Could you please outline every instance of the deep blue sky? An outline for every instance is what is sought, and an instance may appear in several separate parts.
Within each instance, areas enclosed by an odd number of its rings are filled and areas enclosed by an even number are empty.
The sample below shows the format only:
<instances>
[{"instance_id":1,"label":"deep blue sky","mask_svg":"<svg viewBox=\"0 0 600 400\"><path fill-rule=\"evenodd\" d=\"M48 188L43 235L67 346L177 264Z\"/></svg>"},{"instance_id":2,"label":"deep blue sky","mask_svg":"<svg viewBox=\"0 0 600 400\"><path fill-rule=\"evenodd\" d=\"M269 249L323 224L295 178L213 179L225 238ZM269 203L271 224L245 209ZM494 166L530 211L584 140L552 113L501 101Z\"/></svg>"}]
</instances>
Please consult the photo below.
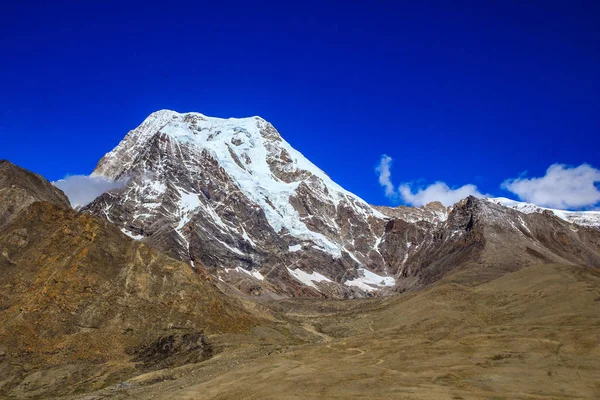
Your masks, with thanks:
<instances>
[{"instance_id":1,"label":"deep blue sky","mask_svg":"<svg viewBox=\"0 0 600 400\"><path fill-rule=\"evenodd\" d=\"M66 174L90 173L99 159L152 112L164 108L223 117L259 115L272 122L289 142L343 186L373 203L388 204L373 169L384 152L394 158L393 177L395 183L418 180L426 185L440 179L451 186L475 183L482 192L505 196L499 183L524 171L539 177L553 163L600 165L600 2L508 2L412 2L396 1L234 2L10 1L0 9L0 156L55 180Z\"/></svg>"}]
</instances>

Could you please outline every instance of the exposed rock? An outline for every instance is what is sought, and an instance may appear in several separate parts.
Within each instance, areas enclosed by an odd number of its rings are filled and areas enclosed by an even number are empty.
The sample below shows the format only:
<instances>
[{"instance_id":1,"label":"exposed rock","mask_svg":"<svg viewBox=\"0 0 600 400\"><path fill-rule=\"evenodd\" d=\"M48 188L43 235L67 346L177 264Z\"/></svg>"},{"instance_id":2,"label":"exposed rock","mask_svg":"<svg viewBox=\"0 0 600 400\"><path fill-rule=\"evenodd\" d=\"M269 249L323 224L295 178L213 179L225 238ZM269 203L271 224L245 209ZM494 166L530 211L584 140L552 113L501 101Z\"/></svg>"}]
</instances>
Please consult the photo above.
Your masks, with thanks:
<instances>
[{"instance_id":1,"label":"exposed rock","mask_svg":"<svg viewBox=\"0 0 600 400\"><path fill-rule=\"evenodd\" d=\"M524 267L542 263L569 263L588 266L600 267L600 233L597 229L573 225L559 218L551 212L524 214L516 210L470 196L454 205L446 221L435 225L425 221L411 223L401 220L390 221L386 226L386 234L380 248L387 262L390 273L398 278L397 290L430 284L439 280L451 271L468 268L471 274L477 274L468 279L473 282L489 280Z\"/></svg>"},{"instance_id":2,"label":"exposed rock","mask_svg":"<svg viewBox=\"0 0 600 400\"><path fill-rule=\"evenodd\" d=\"M435 223L442 222L447 219L450 208L445 207L441 202L431 202L424 206L420 207L396 206L398 207L378 206L373 207L387 216L400 219L409 222L428 221L426 222Z\"/></svg>"},{"instance_id":3,"label":"exposed rock","mask_svg":"<svg viewBox=\"0 0 600 400\"><path fill-rule=\"evenodd\" d=\"M70 208L70 204L68 199L62 191L54 186L40 175L32 173L17 166L6 160L0 160L0 229L8 225L12 219L16 217L20 211L36 201L46 201L66 207Z\"/></svg>"},{"instance_id":4,"label":"exposed rock","mask_svg":"<svg viewBox=\"0 0 600 400\"><path fill-rule=\"evenodd\" d=\"M524 227L535 223L545 209L500 203L510 206L495 208L494 198L484 203L470 198L448 209L436 201L421 207L372 207L342 188L286 142L272 125L260 118L228 119L211 118L198 113L181 114L165 110L152 114L99 162L94 174L112 180L127 179L126 187L105 193L85 208L85 212L104 218L120 227L122 231L194 266L201 262L219 282L231 284L244 293L262 296L314 296L357 297L383 293L400 279L402 287L431 283L464 263L495 263L504 250L510 256L496 266L496 271L511 271L536 260L565 262L574 258L563 254L554 244L536 237ZM600 227L600 219L593 214L551 211L567 221ZM544 222L545 229L579 229L553 225ZM583 256L579 262L593 263L594 257ZM517 211L532 212L537 216L525 216Z\"/></svg>"},{"instance_id":5,"label":"exposed rock","mask_svg":"<svg viewBox=\"0 0 600 400\"><path fill-rule=\"evenodd\" d=\"M250 293L298 294L298 285L306 286L306 282L300 282L288 271L299 269L304 273L319 272L337 287L318 285L299 291L304 295L320 296L335 293L343 297L359 296L367 294L346 284L349 279L359 277L364 269L385 275L385 262L376 247L383 233L386 217L372 208L362 200L334 183L328 176L285 142L273 126L261 118L227 119L212 118L196 113L181 114L164 110L152 114L136 129L128 133L121 143L100 161L93 174L114 180L127 179L126 187L105 193L86 207L83 211L103 218L115 224L132 237L142 240L193 266L198 262L208 267L212 274L242 290L252 286ZM243 284L249 279L254 279L254 285Z\"/></svg>"},{"instance_id":6,"label":"exposed rock","mask_svg":"<svg viewBox=\"0 0 600 400\"><path fill-rule=\"evenodd\" d=\"M181 365L200 362L212 356L212 349L210 345L206 340L206 336L201 332L192 332L190 333L176 333L160 338L153 343L135 351L136 357L132 360L135 362L142 362L147 369L158 369L170 367L176 365Z\"/></svg>"}]
</instances>

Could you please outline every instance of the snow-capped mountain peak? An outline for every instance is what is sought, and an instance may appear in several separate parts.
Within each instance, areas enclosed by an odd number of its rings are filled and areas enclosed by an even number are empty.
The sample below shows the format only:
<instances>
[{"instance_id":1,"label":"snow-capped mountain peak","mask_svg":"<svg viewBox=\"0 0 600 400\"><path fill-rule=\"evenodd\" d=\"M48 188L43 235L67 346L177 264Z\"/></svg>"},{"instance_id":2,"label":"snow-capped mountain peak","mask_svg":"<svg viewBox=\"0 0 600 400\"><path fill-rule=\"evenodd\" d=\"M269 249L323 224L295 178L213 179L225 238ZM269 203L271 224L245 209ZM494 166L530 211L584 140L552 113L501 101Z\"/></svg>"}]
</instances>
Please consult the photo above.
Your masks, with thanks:
<instances>
[{"instance_id":1,"label":"snow-capped mountain peak","mask_svg":"<svg viewBox=\"0 0 600 400\"><path fill-rule=\"evenodd\" d=\"M206 265L215 267L225 259L227 267L261 268L268 259L281 258L281 268L297 266L311 271L316 263L326 266L319 272L327 278L342 283L360 277L359 268L382 270L383 260L376 247L387 218L358 197L344 189L284 140L272 125L260 117L221 119L194 113L180 113L163 109L152 114L138 127L128 133L121 143L99 162L94 174L113 180L128 179L127 187L108 193L95 200L87 209L111 220L132 236L155 242L181 259L200 260Z\"/></svg>"}]
</instances>

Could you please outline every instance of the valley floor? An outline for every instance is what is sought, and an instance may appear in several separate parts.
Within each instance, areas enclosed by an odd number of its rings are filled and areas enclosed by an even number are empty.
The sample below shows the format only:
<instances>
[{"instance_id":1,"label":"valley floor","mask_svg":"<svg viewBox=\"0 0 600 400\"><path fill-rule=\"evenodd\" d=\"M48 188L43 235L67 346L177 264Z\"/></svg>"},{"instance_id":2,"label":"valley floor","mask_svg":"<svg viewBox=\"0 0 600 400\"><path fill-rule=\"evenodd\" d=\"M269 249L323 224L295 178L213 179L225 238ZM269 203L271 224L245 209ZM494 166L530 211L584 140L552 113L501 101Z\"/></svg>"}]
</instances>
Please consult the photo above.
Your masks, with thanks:
<instances>
[{"instance_id":1,"label":"valley floor","mask_svg":"<svg viewBox=\"0 0 600 400\"><path fill-rule=\"evenodd\" d=\"M459 273L424 291L380 299L335 301L291 300L259 304L247 303L253 311L269 317L272 323L255 328L250 334L209 337L218 355L202 363L148 373L90 394L67 397L72 400L121 399L487 399L600 399L600 271L588 268L559 265L540 265L521 270L479 286L467 286Z\"/></svg>"}]
</instances>

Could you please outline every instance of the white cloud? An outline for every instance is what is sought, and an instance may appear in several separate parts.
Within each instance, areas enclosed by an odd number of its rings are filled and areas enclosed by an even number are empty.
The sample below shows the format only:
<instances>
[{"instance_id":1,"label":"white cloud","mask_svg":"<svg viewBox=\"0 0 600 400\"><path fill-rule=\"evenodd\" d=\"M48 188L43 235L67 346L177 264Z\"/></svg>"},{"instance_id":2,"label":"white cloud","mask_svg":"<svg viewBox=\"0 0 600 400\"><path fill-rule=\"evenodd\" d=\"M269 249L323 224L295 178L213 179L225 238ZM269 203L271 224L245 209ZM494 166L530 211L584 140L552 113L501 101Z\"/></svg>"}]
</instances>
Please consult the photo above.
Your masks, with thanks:
<instances>
[{"instance_id":1,"label":"white cloud","mask_svg":"<svg viewBox=\"0 0 600 400\"><path fill-rule=\"evenodd\" d=\"M95 177L83 175L72 175L52 183L66 194L74 208L85 206L106 191L117 188L124 187L127 182L119 181L111 181L101 177Z\"/></svg>"},{"instance_id":2,"label":"white cloud","mask_svg":"<svg viewBox=\"0 0 600 400\"><path fill-rule=\"evenodd\" d=\"M393 185L391 181L391 172L392 158L385 154L383 154L378 165L375 169L379 176L379 182L381 186L385 188L385 193L387 197L393 197L397 196Z\"/></svg>"},{"instance_id":3,"label":"white cloud","mask_svg":"<svg viewBox=\"0 0 600 400\"><path fill-rule=\"evenodd\" d=\"M445 182L437 182L424 188L418 188L416 192L413 192L410 184L401 184L398 189L401 196L405 203L417 206L421 206L437 200L446 206L452 205L469 196L482 197L486 197L485 195L481 194L476 186L471 184L468 184L455 189L450 188Z\"/></svg>"},{"instance_id":4,"label":"white cloud","mask_svg":"<svg viewBox=\"0 0 600 400\"><path fill-rule=\"evenodd\" d=\"M521 200L533 203L540 206L564 209L574 208L572 209L590 208L600 203L600 190L595 184L600 181L600 170L587 164L583 164L577 167L572 167L562 164L553 164L547 170L545 175L541 177L508 179L502 183L501 187L517 195Z\"/></svg>"},{"instance_id":5,"label":"white cloud","mask_svg":"<svg viewBox=\"0 0 600 400\"><path fill-rule=\"evenodd\" d=\"M420 187L414 192L410 183L403 183L396 189L391 180L391 167L393 159L385 154L381 156L380 162L375 170L379 177L379 184L384 187L386 196L392 200L397 200L401 199L404 203L411 205L420 206L427 204L433 201L438 201L447 206L452 205L464 198L472 195L478 197L486 197L480 193L475 185L469 184L453 189L443 182L437 182L424 188Z\"/></svg>"}]
</instances>

